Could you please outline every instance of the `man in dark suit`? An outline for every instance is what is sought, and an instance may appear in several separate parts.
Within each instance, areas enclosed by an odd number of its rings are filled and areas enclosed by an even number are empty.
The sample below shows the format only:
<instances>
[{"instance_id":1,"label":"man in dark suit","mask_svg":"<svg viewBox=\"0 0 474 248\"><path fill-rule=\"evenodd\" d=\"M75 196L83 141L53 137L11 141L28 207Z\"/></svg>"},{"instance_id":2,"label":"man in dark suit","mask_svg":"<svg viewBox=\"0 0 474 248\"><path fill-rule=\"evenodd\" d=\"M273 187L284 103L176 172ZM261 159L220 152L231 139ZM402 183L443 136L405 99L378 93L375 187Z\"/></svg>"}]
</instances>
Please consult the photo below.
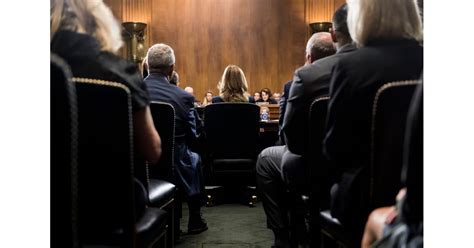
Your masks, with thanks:
<instances>
[{"instance_id":1,"label":"man in dark suit","mask_svg":"<svg viewBox=\"0 0 474 248\"><path fill-rule=\"evenodd\" d=\"M337 54L330 56L333 49L333 42L329 33L315 33L308 42L307 51L307 60L314 62L296 70L288 97L282 130L286 145L267 148L259 155L257 163L257 182L262 195L262 200L267 219L267 226L274 231L276 247L289 247L288 217L287 219L288 207L285 203L285 196L287 189L298 191L307 186L309 177L302 159L305 149L305 142L308 130L308 111L312 100L319 96L328 95L332 67L341 57L355 49L347 29L346 18L348 8L344 6L336 11L333 19L334 29L332 37L336 43Z\"/></svg>"},{"instance_id":2,"label":"man in dark suit","mask_svg":"<svg viewBox=\"0 0 474 248\"><path fill-rule=\"evenodd\" d=\"M189 149L189 144L198 138L196 119L194 104L195 99L192 95L186 92L175 85L170 83L169 80L173 72L175 61L175 56L172 48L165 44L156 44L148 50L147 56L149 75L145 80L151 100L169 103L174 107L176 117L175 136L175 175L179 185L184 191L189 208L189 212L188 233L198 233L207 230L207 225L201 217L202 195L202 190L203 186L201 171L201 161L200 156Z\"/></svg>"}]
</instances>

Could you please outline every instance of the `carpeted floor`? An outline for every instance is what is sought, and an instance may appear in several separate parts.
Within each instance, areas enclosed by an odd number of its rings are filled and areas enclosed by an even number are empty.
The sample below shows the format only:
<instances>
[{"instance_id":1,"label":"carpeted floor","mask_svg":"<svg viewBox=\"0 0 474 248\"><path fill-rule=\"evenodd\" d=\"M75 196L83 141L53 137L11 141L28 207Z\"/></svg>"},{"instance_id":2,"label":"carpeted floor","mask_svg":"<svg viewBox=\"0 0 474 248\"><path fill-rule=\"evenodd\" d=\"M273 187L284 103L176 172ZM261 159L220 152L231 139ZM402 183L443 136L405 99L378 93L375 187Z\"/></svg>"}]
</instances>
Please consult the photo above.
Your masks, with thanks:
<instances>
[{"instance_id":1,"label":"carpeted floor","mask_svg":"<svg viewBox=\"0 0 474 248\"><path fill-rule=\"evenodd\" d=\"M179 248L269 248L273 243L273 236L272 231L266 228L266 217L261 202L258 202L254 208L243 205L235 204L224 204L211 207L203 207L202 212L204 217L208 224L209 230L197 235L188 235L186 234L181 237L180 242L174 247ZM181 221L181 230L187 231L188 210L186 204L183 204L183 217Z\"/></svg>"}]
</instances>

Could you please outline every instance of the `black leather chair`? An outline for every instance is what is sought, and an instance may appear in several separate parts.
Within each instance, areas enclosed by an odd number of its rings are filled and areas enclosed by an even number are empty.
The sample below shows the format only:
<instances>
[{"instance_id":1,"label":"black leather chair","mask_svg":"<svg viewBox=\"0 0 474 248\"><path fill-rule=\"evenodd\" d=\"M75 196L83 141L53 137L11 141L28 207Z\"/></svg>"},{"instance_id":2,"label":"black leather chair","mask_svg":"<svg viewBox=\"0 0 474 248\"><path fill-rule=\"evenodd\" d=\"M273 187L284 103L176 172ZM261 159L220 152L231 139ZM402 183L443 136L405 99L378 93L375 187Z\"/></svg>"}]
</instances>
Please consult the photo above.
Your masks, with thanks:
<instances>
[{"instance_id":1,"label":"black leather chair","mask_svg":"<svg viewBox=\"0 0 474 248\"><path fill-rule=\"evenodd\" d=\"M177 193L177 183L174 177L174 156L175 134L175 112L174 108L171 104L162 102L150 102L150 108L155 127L159 134L161 139L162 154L158 164L151 166L147 164L148 185L150 205L156 207L167 210L170 214L169 219L170 231L168 236L171 241L168 246L173 248L175 240L179 239L179 226L182 209L182 203L181 198Z\"/></svg>"},{"instance_id":2,"label":"black leather chair","mask_svg":"<svg viewBox=\"0 0 474 248\"><path fill-rule=\"evenodd\" d=\"M260 109L257 105L248 103L217 103L206 106L204 110L204 128L206 136L206 141L212 181L213 184L225 186L227 190L243 188L250 185L255 186L255 166L258 153L260 114ZM256 196L252 195L248 202L252 207L255 202Z\"/></svg>"},{"instance_id":3,"label":"black leather chair","mask_svg":"<svg viewBox=\"0 0 474 248\"><path fill-rule=\"evenodd\" d=\"M362 194L367 195L368 201L366 206L361 206L366 210L367 216L373 209L384 206L393 205L396 195L401 187L399 174L400 175L402 166L404 138L407 114L411 99L415 88L421 81L405 81L393 82L385 84L379 88L374 97L372 109L371 134L371 159L367 169L360 178L363 191ZM321 229L322 233L337 241L341 245L347 247L360 247L361 233L354 234L353 230L349 230L340 224L337 219L332 218L329 211L321 211Z\"/></svg>"},{"instance_id":4,"label":"black leather chair","mask_svg":"<svg viewBox=\"0 0 474 248\"><path fill-rule=\"evenodd\" d=\"M77 138L78 134L77 125L77 104L75 87L71 80L72 76L68 65L60 58L54 54L51 54L51 63L50 67L51 77L50 85L51 95L51 185L51 247L79 247L78 235L77 208L78 194L77 183Z\"/></svg>"},{"instance_id":5,"label":"black leather chair","mask_svg":"<svg viewBox=\"0 0 474 248\"><path fill-rule=\"evenodd\" d=\"M124 247L151 247L159 240L163 240L166 246L166 211L156 208L146 208L147 195L146 190L134 177L134 161L131 98L129 89L120 83L84 78L72 78L76 84L79 120L79 152L78 156L79 170L79 234L83 245L110 245Z\"/></svg>"}]
</instances>

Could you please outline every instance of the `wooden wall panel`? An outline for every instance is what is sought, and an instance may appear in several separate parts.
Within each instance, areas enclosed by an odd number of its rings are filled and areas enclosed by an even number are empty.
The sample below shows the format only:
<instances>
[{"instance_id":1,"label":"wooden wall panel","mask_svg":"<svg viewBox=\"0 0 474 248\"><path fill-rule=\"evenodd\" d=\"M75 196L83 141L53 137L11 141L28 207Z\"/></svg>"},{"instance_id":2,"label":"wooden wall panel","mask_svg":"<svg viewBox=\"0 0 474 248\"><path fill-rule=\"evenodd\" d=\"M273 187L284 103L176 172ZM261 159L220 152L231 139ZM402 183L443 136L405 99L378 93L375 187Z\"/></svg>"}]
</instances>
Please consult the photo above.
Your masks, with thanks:
<instances>
[{"instance_id":1,"label":"wooden wall panel","mask_svg":"<svg viewBox=\"0 0 474 248\"><path fill-rule=\"evenodd\" d=\"M148 24L146 46L158 43L166 43L174 48L177 60L176 69L180 75L181 87L191 86L195 89L196 99L202 100L204 93L209 89L217 93L216 85L220 78L225 67L229 64L236 64L244 70L249 84L249 92L253 92L264 87L269 87L273 92L282 90L283 84L292 78L294 70L304 64L304 53L306 42L309 37L310 32L308 24L317 21L330 21L334 12L346 0L184 0L104 0L112 9L117 18L122 21L140 21Z\"/></svg>"},{"instance_id":2,"label":"wooden wall panel","mask_svg":"<svg viewBox=\"0 0 474 248\"><path fill-rule=\"evenodd\" d=\"M180 75L181 87L192 86L195 90L196 96L200 101L206 90L210 89L217 93L216 86L226 66L230 64L235 64L241 67L245 72L249 85L250 93L267 86L273 91L281 91L284 82L292 78L294 70L304 63L304 49L307 37L307 26L304 21L304 0L199 0L153 0L151 38L152 43L166 43L174 48L176 56L176 70Z\"/></svg>"}]
</instances>

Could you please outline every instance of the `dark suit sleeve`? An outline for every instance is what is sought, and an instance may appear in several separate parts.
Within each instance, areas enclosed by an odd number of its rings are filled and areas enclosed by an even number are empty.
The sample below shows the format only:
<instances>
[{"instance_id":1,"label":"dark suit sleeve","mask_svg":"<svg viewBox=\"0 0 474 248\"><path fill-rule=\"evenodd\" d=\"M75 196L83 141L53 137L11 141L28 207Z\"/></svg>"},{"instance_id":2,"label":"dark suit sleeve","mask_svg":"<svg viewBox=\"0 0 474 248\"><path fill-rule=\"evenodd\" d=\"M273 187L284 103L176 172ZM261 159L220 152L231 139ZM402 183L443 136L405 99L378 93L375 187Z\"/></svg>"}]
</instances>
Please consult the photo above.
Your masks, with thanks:
<instances>
[{"instance_id":1,"label":"dark suit sleeve","mask_svg":"<svg viewBox=\"0 0 474 248\"><path fill-rule=\"evenodd\" d=\"M343 66L342 67L339 62L333 69L330 85L330 99L328 105L328 112L326 126L326 135L323 142L324 152L326 156L331 162L332 165L335 166L336 171L341 172L336 169L343 169L340 167L350 166L351 152L351 144L350 139L354 134L352 133L351 118L352 95L350 87L350 80L347 76Z\"/></svg>"},{"instance_id":2,"label":"dark suit sleeve","mask_svg":"<svg viewBox=\"0 0 474 248\"><path fill-rule=\"evenodd\" d=\"M189 110L187 114L187 120L188 124L186 130L186 138L188 142L195 142L195 141L199 136L197 123L198 119L196 119L197 113L197 112L194 107L194 97L190 96L186 98L186 104L189 108Z\"/></svg>"},{"instance_id":3,"label":"dark suit sleeve","mask_svg":"<svg viewBox=\"0 0 474 248\"><path fill-rule=\"evenodd\" d=\"M284 121L284 117L286 110L287 101L289 94L290 89L292 82L292 80L288 81L290 82L285 83L282 96L279 104L280 108L279 125L279 135L281 143L281 145L285 145L286 144L282 130L283 123Z\"/></svg>"},{"instance_id":4,"label":"dark suit sleeve","mask_svg":"<svg viewBox=\"0 0 474 248\"><path fill-rule=\"evenodd\" d=\"M304 97L305 91L300 74L300 70L297 70L294 75L293 82L290 89L286 106L286 110L283 123L282 129L286 144L290 152L300 155L302 155L304 151L304 142L306 134L304 132L304 125L306 125L304 115L307 115L304 110Z\"/></svg>"}]
</instances>

